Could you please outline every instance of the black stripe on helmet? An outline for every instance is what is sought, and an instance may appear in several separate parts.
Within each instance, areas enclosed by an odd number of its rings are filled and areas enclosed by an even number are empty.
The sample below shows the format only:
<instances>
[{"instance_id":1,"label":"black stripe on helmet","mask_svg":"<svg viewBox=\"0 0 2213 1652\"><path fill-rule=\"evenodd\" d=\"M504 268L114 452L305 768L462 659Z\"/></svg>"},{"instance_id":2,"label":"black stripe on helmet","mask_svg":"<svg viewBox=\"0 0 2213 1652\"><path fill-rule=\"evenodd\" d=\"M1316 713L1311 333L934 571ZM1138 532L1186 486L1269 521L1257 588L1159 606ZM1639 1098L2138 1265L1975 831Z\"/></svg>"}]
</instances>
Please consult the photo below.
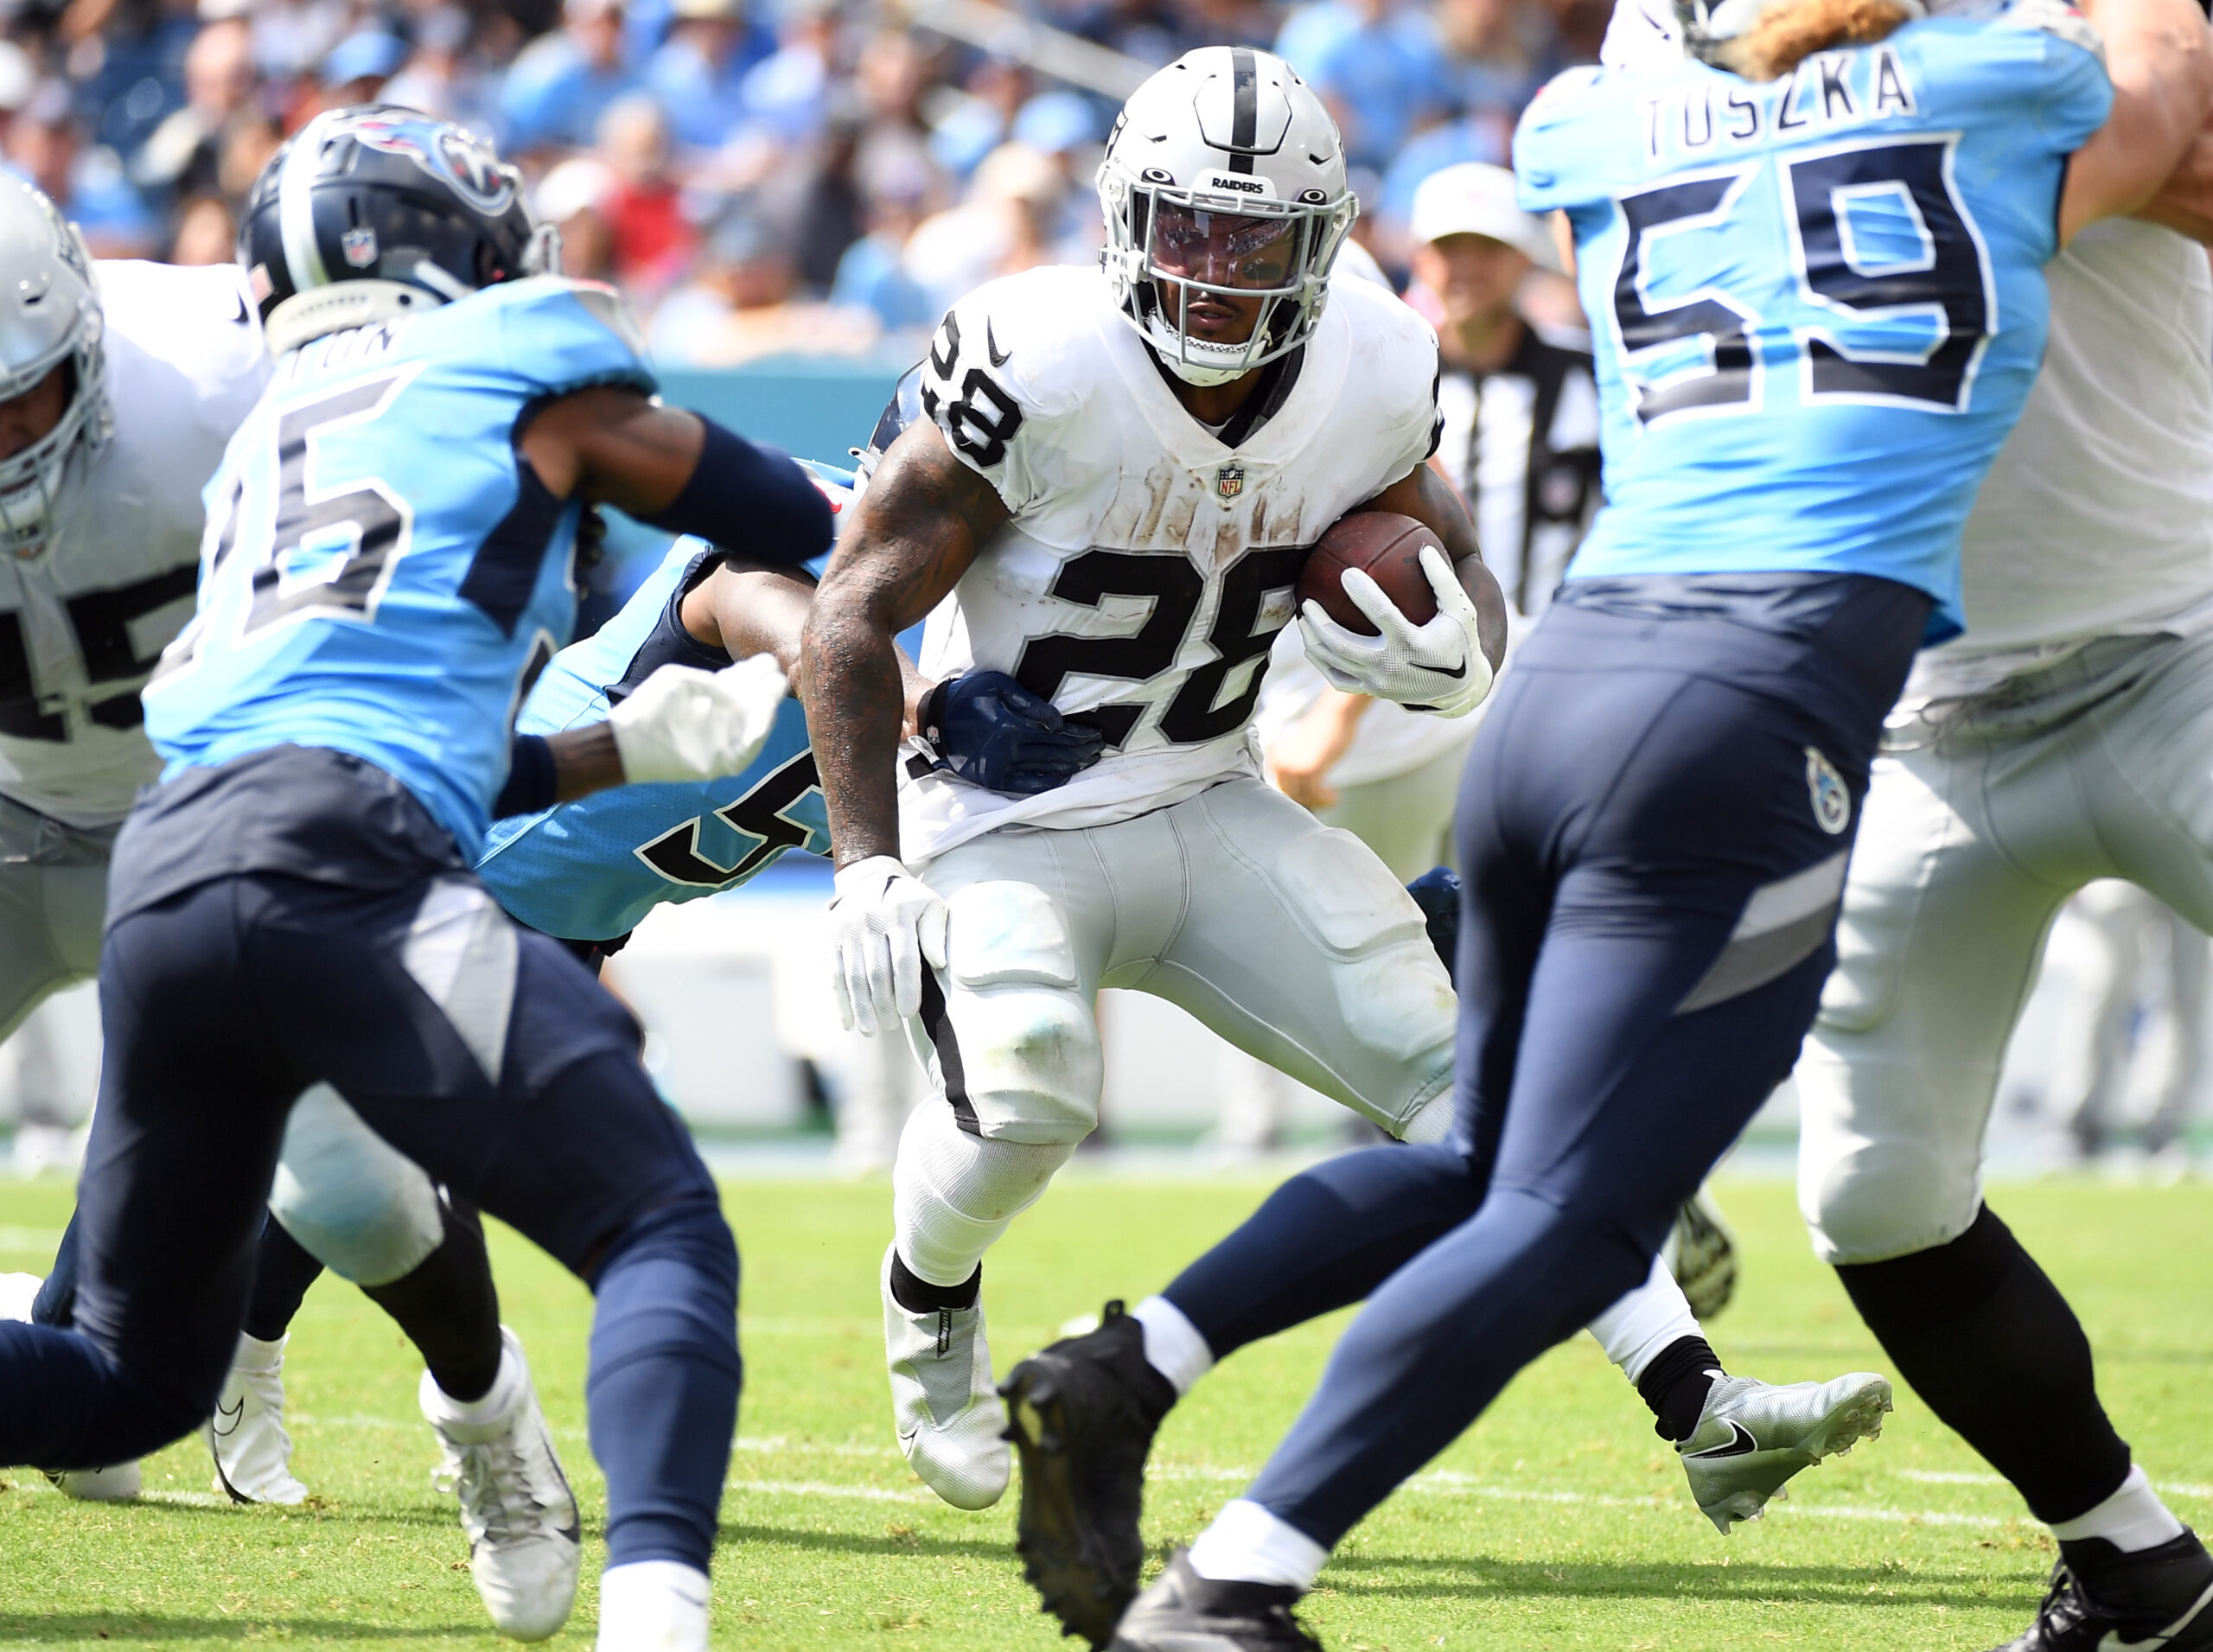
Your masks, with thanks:
<instances>
[{"instance_id":1,"label":"black stripe on helmet","mask_svg":"<svg viewBox=\"0 0 2213 1652\"><path fill-rule=\"evenodd\" d=\"M1229 170L1247 175L1254 171L1253 152L1257 131L1257 65L1253 50L1246 47L1233 48L1233 117Z\"/></svg>"}]
</instances>

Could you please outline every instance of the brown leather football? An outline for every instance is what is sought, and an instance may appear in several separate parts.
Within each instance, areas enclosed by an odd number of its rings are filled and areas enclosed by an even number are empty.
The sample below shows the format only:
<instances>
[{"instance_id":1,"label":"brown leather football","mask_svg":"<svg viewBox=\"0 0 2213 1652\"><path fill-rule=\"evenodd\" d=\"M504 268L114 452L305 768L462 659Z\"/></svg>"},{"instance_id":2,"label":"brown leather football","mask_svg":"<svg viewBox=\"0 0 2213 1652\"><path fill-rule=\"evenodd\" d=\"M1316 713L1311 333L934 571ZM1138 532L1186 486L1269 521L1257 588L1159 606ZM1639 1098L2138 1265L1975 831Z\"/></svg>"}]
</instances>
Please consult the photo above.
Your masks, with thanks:
<instances>
[{"instance_id":1,"label":"brown leather football","mask_svg":"<svg viewBox=\"0 0 2213 1652\"><path fill-rule=\"evenodd\" d=\"M1343 591L1340 576L1350 567L1366 571L1409 622L1422 625L1438 611L1435 593L1418 558L1425 545L1436 545L1451 560L1434 532L1420 521L1402 514L1381 511L1355 513L1340 519L1327 529L1303 566L1295 593L1301 608L1311 598L1346 629L1365 635L1378 635L1378 629Z\"/></svg>"}]
</instances>

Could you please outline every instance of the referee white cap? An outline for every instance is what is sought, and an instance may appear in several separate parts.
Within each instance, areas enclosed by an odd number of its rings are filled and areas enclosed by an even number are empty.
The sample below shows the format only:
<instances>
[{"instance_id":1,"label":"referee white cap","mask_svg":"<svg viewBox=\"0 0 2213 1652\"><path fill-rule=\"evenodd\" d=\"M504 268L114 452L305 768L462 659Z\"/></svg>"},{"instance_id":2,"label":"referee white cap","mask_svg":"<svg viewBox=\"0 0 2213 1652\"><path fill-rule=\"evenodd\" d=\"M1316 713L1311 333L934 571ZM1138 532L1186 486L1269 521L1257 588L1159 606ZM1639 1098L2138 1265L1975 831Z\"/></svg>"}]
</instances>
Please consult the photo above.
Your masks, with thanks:
<instances>
[{"instance_id":1,"label":"referee white cap","mask_svg":"<svg viewBox=\"0 0 2213 1652\"><path fill-rule=\"evenodd\" d=\"M1550 238L1541 220L1518 207L1515 174L1504 168L1471 161L1444 168L1422 181L1413 195L1409 224L1415 242L1425 244L1462 233L1483 236L1514 246L1538 263L1549 265L1554 257Z\"/></svg>"}]
</instances>

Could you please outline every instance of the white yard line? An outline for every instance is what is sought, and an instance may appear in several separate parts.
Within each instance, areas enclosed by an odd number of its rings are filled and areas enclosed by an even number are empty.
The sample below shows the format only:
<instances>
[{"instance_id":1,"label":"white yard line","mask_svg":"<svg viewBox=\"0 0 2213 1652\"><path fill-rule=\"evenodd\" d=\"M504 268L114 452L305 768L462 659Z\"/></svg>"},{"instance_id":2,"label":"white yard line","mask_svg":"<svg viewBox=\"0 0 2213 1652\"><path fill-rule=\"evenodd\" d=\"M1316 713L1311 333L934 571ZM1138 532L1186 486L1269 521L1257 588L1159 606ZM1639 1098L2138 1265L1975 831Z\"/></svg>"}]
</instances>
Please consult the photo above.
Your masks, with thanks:
<instances>
[{"instance_id":1,"label":"white yard line","mask_svg":"<svg viewBox=\"0 0 2213 1652\"><path fill-rule=\"evenodd\" d=\"M746 1480L730 1480L725 1488L730 1491L773 1496L814 1496L883 1502L922 1503L936 1501L927 1489L900 1489L836 1485L826 1483Z\"/></svg>"}]
</instances>

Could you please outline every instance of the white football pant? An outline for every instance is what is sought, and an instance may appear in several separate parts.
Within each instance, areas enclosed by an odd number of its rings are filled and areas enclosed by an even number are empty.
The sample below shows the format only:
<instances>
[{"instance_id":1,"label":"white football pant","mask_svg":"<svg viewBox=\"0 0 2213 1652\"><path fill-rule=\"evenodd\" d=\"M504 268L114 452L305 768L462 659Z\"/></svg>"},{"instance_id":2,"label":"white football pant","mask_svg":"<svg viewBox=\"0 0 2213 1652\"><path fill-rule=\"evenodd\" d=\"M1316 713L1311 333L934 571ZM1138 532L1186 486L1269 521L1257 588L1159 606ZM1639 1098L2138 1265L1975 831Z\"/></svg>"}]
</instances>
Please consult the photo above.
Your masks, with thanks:
<instances>
[{"instance_id":1,"label":"white football pant","mask_svg":"<svg viewBox=\"0 0 2213 1652\"><path fill-rule=\"evenodd\" d=\"M1948 1243L1967 1230L1982 1202L1982 1144L2006 1048L2060 904L2092 879L2121 877L2154 894L2202 929L2213 928L2213 637L2103 638L2047 669L1895 724L1874 766L1838 927L1839 962L1795 1074L1801 1100L1799 1199L1818 1254L1834 1265L1875 1262Z\"/></svg>"}]
</instances>

